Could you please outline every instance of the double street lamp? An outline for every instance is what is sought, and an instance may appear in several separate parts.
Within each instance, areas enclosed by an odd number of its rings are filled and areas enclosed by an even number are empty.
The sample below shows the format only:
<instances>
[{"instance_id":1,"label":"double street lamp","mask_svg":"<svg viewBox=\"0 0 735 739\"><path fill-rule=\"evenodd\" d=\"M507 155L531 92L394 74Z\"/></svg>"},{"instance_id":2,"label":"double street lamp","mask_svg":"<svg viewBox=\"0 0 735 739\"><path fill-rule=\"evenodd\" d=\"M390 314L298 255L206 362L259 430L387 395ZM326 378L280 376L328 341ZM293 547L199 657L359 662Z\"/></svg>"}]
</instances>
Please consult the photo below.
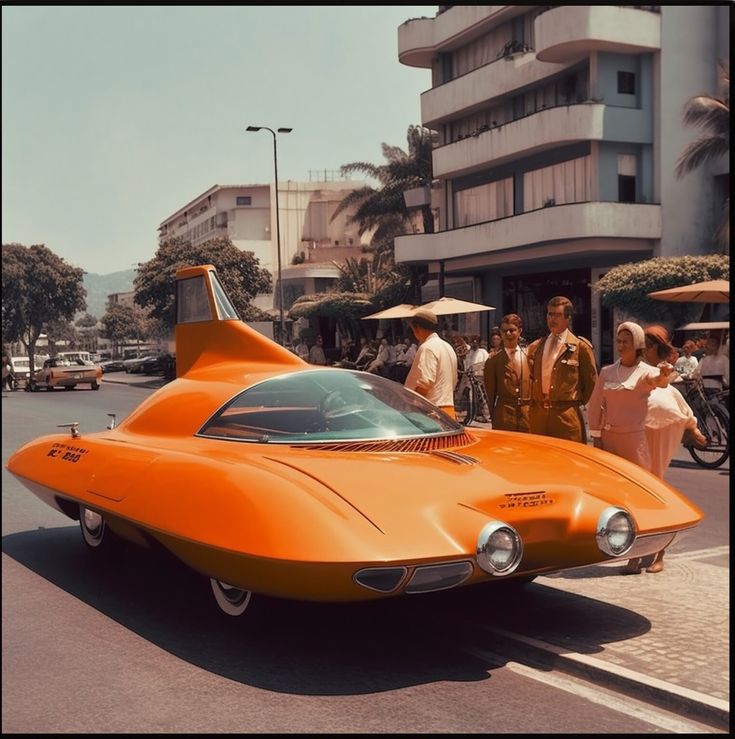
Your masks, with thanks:
<instances>
[{"instance_id":1,"label":"double street lamp","mask_svg":"<svg viewBox=\"0 0 735 739\"><path fill-rule=\"evenodd\" d=\"M275 190L276 227L277 247L277 273L279 300L280 334L280 342L283 346L285 339L284 302L281 255L279 201L278 188L277 147L277 140L276 131L268 127L250 125L245 129L249 132L256 132L262 130L269 131L273 137L273 147ZM294 129L282 127L277 129L277 133L289 133Z\"/></svg>"}]
</instances>

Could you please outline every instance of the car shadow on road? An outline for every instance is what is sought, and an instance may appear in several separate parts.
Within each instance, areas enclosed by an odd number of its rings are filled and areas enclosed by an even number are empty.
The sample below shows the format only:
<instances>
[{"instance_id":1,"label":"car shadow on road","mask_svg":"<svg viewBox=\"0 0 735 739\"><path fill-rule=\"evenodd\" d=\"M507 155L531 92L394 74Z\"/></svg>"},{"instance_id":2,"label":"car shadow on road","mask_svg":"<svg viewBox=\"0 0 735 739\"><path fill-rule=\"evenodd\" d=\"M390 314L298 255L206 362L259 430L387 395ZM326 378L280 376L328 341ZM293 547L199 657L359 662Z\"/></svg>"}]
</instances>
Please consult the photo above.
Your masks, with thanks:
<instances>
[{"instance_id":1,"label":"car shadow on road","mask_svg":"<svg viewBox=\"0 0 735 739\"><path fill-rule=\"evenodd\" d=\"M215 607L208 579L181 564L166 552L126 546L117 559L108 563L86 550L76 526L13 533L3 537L2 551L15 561L157 646L200 668L241 683L273 691L301 695L349 695L373 693L440 681L485 681L510 658L499 658L492 629L515 631L538 639L557 638L563 648L570 634L574 635L574 651L602 652L604 644L633 637L650 630L650 621L624 608L533 583L519 589L492 583L429 594L359 603L309 603L254 597L254 610L238 618L225 616ZM477 647L492 652L493 656L479 657Z\"/></svg>"}]
</instances>

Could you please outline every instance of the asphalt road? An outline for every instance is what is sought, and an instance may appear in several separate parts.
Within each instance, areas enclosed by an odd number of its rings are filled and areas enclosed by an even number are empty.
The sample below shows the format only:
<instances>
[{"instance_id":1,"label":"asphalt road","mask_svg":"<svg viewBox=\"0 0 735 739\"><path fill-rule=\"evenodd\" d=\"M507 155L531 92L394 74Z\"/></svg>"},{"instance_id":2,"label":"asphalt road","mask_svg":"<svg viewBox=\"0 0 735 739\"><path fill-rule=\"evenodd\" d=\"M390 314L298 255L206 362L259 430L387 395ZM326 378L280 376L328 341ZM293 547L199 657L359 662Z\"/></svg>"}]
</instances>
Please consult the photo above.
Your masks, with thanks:
<instances>
[{"instance_id":1,"label":"asphalt road","mask_svg":"<svg viewBox=\"0 0 735 739\"><path fill-rule=\"evenodd\" d=\"M689 709L726 702L719 670L728 670L728 599L720 578L729 565L729 466L712 471L697 467L685 451L670 469L669 480L706 511L704 524L673 546L665 573L630 578L609 577L615 569L565 578L541 578L517 598L487 592L441 593L373 604L333 605L264 601L260 617L246 625L215 612L206 581L166 557L131 549L111 568L87 556L77 527L30 495L3 469L3 647L2 732L293 733L679 733L724 731L725 722ZM80 421L82 433L105 426L110 411L126 416L151 390L105 382L101 390L3 396L3 460L24 441L55 430L56 424ZM536 643L563 649L557 661L530 657ZM714 673L713 684L687 682L685 671L701 674L700 660ZM604 675L627 678L627 690L591 670L595 659L609 668Z\"/></svg>"}]
</instances>

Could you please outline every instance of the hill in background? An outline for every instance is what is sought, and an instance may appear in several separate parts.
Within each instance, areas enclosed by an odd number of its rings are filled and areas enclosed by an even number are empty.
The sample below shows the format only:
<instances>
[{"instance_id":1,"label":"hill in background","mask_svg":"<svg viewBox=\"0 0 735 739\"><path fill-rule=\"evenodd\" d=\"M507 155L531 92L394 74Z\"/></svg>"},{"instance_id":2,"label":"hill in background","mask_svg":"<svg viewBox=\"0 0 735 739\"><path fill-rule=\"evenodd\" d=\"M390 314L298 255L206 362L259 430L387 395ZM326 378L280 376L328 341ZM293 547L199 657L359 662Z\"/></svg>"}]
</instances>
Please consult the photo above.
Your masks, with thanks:
<instances>
[{"instance_id":1,"label":"hill in background","mask_svg":"<svg viewBox=\"0 0 735 739\"><path fill-rule=\"evenodd\" d=\"M86 312L100 320L106 312L107 298L112 293L128 292L133 290L133 283L135 276L135 269L130 269L103 275L92 273L85 273L83 283L87 293L87 305Z\"/></svg>"}]
</instances>

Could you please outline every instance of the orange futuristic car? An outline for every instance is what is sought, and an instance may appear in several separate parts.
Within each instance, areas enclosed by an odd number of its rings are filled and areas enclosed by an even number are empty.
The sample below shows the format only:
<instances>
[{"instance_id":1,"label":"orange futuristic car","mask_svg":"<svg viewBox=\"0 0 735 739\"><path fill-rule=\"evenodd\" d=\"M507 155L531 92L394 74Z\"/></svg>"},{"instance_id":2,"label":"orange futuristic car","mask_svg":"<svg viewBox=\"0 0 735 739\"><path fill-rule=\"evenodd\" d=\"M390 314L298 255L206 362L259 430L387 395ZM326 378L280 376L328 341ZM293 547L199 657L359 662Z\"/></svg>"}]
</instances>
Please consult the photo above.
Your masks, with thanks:
<instances>
[{"instance_id":1,"label":"orange futuristic car","mask_svg":"<svg viewBox=\"0 0 735 739\"><path fill-rule=\"evenodd\" d=\"M92 551L104 552L123 539L145 546L157 542L210 581L217 604L226 613L237 616L247 610L254 594L313 601L359 601L503 581L527 582L540 574L658 552L701 520L702 512L671 486L626 460L582 444L527 434L464 428L426 400L396 382L373 374L333 367L314 367L240 321L211 264L177 271L176 379L151 395L115 428L89 433L72 426L71 433L49 435L26 444L11 456L7 467L34 495L79 523L83 540Z\"/></svg>"}]
</instances>

